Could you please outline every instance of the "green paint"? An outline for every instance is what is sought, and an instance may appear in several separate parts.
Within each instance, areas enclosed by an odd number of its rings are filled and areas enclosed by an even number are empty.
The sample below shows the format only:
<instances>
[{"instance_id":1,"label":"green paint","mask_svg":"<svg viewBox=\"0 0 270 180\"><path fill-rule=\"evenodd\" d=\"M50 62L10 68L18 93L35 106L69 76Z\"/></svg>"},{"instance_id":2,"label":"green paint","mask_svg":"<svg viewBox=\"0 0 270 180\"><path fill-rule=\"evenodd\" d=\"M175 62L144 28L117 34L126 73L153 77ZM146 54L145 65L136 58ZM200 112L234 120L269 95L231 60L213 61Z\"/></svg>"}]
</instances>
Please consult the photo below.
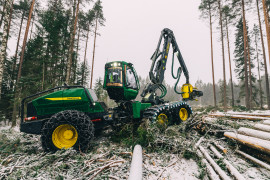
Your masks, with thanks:
<instances>
[{"instance_id":1,"label":"green paint","mask_svg":"<svg viewBox=\"0 0 270 180\"><path fill-rule=\"evenodd\" d=\"M54 92L44 96L38 98L32 101L34 106L35 106L38 115L49 115L54 114L61 111L68 110L77 110L83 112L95 113L98 112L104 112L104 110L99 102L97 102L93 103L93 99L90 94L88 90L86 90L87 92L82 88L73 88L69 89L66 89ZM64 99L66 97L81 97L81 99L71 100L53 100L53 101L46 98L62 98ZM90 97L90 101L86 94L87 93L88 93Z\"/></svg>"}]
</instances>

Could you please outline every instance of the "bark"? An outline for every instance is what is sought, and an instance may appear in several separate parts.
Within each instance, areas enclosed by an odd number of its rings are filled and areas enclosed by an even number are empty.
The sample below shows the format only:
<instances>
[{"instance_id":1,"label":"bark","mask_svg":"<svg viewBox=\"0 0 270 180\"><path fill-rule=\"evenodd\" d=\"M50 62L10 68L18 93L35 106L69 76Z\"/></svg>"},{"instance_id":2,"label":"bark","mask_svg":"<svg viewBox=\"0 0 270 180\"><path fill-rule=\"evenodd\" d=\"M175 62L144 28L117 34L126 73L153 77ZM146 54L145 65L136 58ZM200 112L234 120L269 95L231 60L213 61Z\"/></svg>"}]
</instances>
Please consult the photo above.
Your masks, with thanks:
<instances>
[{"instance_id":1,"label":"bark","mask_svg":"<svg viewBox=\"0 0 270 180\"><path fill-rule=\"evenodd\" d=\"M269 141L260 139L258 138L247 136L232 132L225 132L224 135L225 136L231 139L235 139L236 140L240 143L252 148L268 154L270 155L270 145Z\"/></svg>"},{"instance_id":2,"label":"bark","mask_svg":"<svg viewBox=\"0 0 270 180\"><path fill-rule=\"evenodd\" d=\"M33 39L32 38L32 35L34 23L34 19L35 17L33 13L33 16L31 28L29 40Z\"/></svg>"},{"instance_id":3,"label":"bark","mask_svg":"<svg viewBox=\"0 0 270 180\"><path fill-rule=\"evenodd\" d=\"M266 169L270 170L270 166L266 163L265 163L260 160L258 160L258 159L251 156L241 151L237 150L236 151L237 153L242 155L242 156L258 165L259 165L265 168Z\"/></svg>"},{"instance_id":4,"label":"bark","mask_svg":"<svg viewBox=\"0 0 270 180\"><path fill-rule=\"evenodd\" d=\"M82 73L82 87L84 84L84 79L85 73L86 63L86 59L87 49L89 36L90 24L88 26L87 32L87 36L86 40L85 49L84 59Z\"/></svg>"},{"instance_id":5,"label":"bark","mask_svg":"<svg viewBox=\"0 0 270 180\"><path fill-rule=\"evenodd\" d=\"M228 150L223 147L216 142L213 142L214 145L225 154L227 154Z\"/></svg>"},{"instance_id":6,"label":"bark","mask_svg":"<svg viewBox=\"0 0 270 180\"><path fill-rule=\"evenodd\" d=\"M231 178L226 175L226 174L216 163L207 152L202 146L199 146L200 151L201 151L204 156L212 166L217 173L218 173L221 178L221 179L226 180L230 180Z\"/></svg>"},{"instance_id":7,"label":"bark","mask_svg":"<svg viewBox=\"0 0 270 180\"><path fill-rule=\"evenodd\" d=\"M250 109L250 98L248 82L248 77L247 62L248 58L247 60L247 39L246 26L245 13L245 9L244 0L242 0L242 9L243 25L243 29L244 45L244 57L245 63L244 67L245 73L245 100L246 108L249 109Z\"/></svg>"},{"instance_id":8,"label":"bark","mask_svg":"<svg viewBox=\"0 0 270 180\"><path fill-rule=\"evenodd\" d=\"M76 13L73 29L72 37L71 37L69 49L68 56L67 72L66 79L66 83L69 84L70 80L71 69L72 63L72 58L73 52L74 42L76 31L76 27L78 19L78 15L79 9L80 0L78 0L77 4Z\"/></svg>"},{"instance_id":9,"label":"bark","mask_svg":"<svg viewBox=\"0 0 270 180\"><path fill-rule=\"evenodd\" d=\"M219 177L211 166L207 161L207 160L203 158L203 156L199 150L197 150L197 155L201 158L203 159L201 160L203 164L205 164L209 178L212 180L216 180L220 178Z\"/></svg>"},{"instance_id":10,"label":"bark","mask_svg":"<svg viewBox=\"0 0 270 180\"><path fill-rule=\"evenodd\" d=\"M266 120L262 122L262 123L266 125L270 125L270 120Z\"/></svg>"},{"instance_id":11,"label":"bark","mask_svg":"<svg viewBox=\"0 0 270 180\"><path fill-rule=\"evenodd\" d=\"M76 54L76 56L73 69L73 83L75 83L76 79L76 75L78 60L78 56L79 48L80 34L81 29L79 27L77 38Z\"/></svg>"},{"instance_id":12,"label":"bark","mask_svg":"<svg viewBox=\"0 0 270 180\"><path fill-rule=\"evenodd\" d=\"M253 100L252 93L252 79L251 64L250 49L248 38L248 37L246 34L247 40L247 48L248 56L248 60L249 68L248 66L249 78L249 88L250 102L249 101L250 105L250 108L254 107L253 106L253 102L252 104ZM246 33L247 35L247 30ZM245 21L244 23L246 23Z\"/></svg>"},{"instance_id":13,"label":"bark","mask_svg":"<svg viewBox=\"0 0 270 180\"><path fill-rule=\"evenodd\" d=\"M239 172L236 168L231 165L231 163L229 163L229 161L225 159L224 158L216 149L216 148L211 145L210 148L217 158L218 157L219 159L223 159L223 161L226 165L226 167L235 178L235 179L240 180L245 180L245 179Z\"/></svg>"},{"instance_id":14,"label":"bark","mask_svg":"<svg viewBox=\"0 0 270 180\"><path fill-rule=\"evenodd\" d=\"M25 50L26 46L27 37L28 37L29 28L31 20L33 8L34 8L35 0L32 0L32 3L30 8L29 13L27 24L24 37L23 44L21 52L19 67L17 78L17 81L15 85L15 96L13 105L12 122L12 126L14 127L16 125L17 107L17 102L16 102L20 96L20 89L21 88L17 87L21 77L22 66L24 55ZM17 123L18 125L19 123L19 122Z\"/></svg>"},{"instance_id":15,"label":"bark","mask_svg":"<svg viewBox=\"0 0 270 180\"><path fill-rule=\"evenodd\" d=\"M21 19L20 27L18 36L16 48L14 58L12 72L12 80L14 81L13 84L14 84L16 83L15 74L16 67L17 61L18 50L20 41L22 27L25 14L25 12L23 12Z\"/></svg>"},{"instance_id":16,"label":"bark","mask_svg":"<svg viewBox=\"0 0 270 180\"><path fill-rule=\"evenodd\" d=\"M225 113L227 110L227 101L226 86L226 77L225 62L224 46L223 28L222 17L221 4L221 0L219 0L218 3L219 7L220 21L221 36L222 50L223 66L223 82L224 80L223 84L224 82L223 87L224 87L223 94L223 103Z\"/></svg>"},{"instance_id":17,"label":"bark","mask_svg":"<svg viewBox=\"0 0 270 180\"><path fill-rule=\"evenodd\" d=\"M143 179L143 162L142 151L142 147L140 145L136 145L134 148L133 152L131 165L130 170L129 178L127 179L131 180L134 180Z\"/></svg>"},{"instance_id":18,"label":"bark","mask_svg":"<svg viewBox=\"0 0 270 180\"><path fill-rule=\"evenodd\" d=\"M0 21L0 28L1 28L4 16L5 16L5 12L7 1L8 0L5 0L3 7L3 8Z\"/></svg>"},{"instance_id":19,"label":"bark","mask_svg":"<svg viewBox=\"0 0 270 180\"><path fill-rule=\"evenodd\" d=\"M262 131L251 129L242 127L240 128L236 131L240 134L246 135L248 136L255 137L261 139L267 140L270 141L270 133Z\"/></svg>"},{"instance_id":20,"label":"bark","mask_svg":"<svg viewBox=\"0 0 270 180\"><path fill-rule=\"evenodd\" d=\"M0 51L0 98L1 100L2 88L2 83L4 71L5 61L6 57L6 53L8 37L9 29L8 31L9 25L9 15L12 4L12 1L10 0L8 1L7 1L3 19L4 23L4 25L2 39Z\"/></svg>"},{"instance_id":21,"label":"bark","mask_svg":"<svg viewBox=\"0 0 270 180\"><path fill-rule=\"evenodd\" d=\"M264 15L265 25L267 38L268 46L268 53L270 54L270 31L269 22L268 13L265 0L262 0L263 8ZM270 56L269 57L269 63L270 61Z\"/></svg>"},{"instance_id":22,"label":"bark","mask_svg":"<svg viewBox=\"0 0 270 180\"><path fill-rule=\"evenodd\" d=\"M259 87L260 101L260 108L263 109L263 105L262 90L261 80L260 69L260 65L258 51L258 46L257 35L255 35L255 41L256 51L256 55L258 67L257 70L258 68L258 73L259 81L258 79L259 83Z\"/></svg>"},{"instance_id":23,"label":"bark","mask_svg":"<svg viewBox=\"0 0 270 180\"><path fill-rule=\"evenodd\" d=\"M229 59L230 75L231 90L232 96L232 108L234 105L234 95L233 86L232 73L231 60L230 51L230 47L229 34L228 25L228 21L226 17L226 29L227 39L228 55Z\"/></svg>"},{"instance_id":24,"label":"bark","mask_svg":"<svg viewBox=\"0 0 270 180\"><path fill-rule=\"evenodd\" d=\"M212 28L212 20L211 7L209 2L208 6L209 4L209 17L210 29L211 45L211 55L212 71L213 87L214 102L214 106L217 107L216 101L216 97L215 82L214 68L213 53L213 40L212 35L213 37Z\"/></svg>"},{"instance_id":25,"label":"bark","mask_svg":"<svg viewBox=\"0 0 270 180\"><path fill-rule=\"evenodd\" d=\"M257 124L253 127L256 129L267 132L270 132L270 125L261 124Z\"/></svg>"},{"instance_id":26,"label":"bark","mask_svg":"<svg viewBox=\"0 0 270 180\"><path fill-rule=\"evenodd\" d=\"M246 120L246 119L255 121L258 120L256 121L265 120L267 119L267 120L270 118L262 117L253 116L243 115L228 114L224 114L218 113L220 114L210 114L210 116L219 117L228 117L232 119L242 119Z\"/></svg>"},{"instance_id":27,"label":"bark","mask_svg":"<svg viewBox=\"0 0 270 180\"><path fill-rule=\"evenodd\" d=\"M98 24L97 20L98 22L98 17L96 17L96 22L95 31L94 35L95 33L94 38L94 43L93 52L92 65L91 76L90 89L92 89L93 75L94 63L95 51L96 43L97 29Z\"/></svg>"},{"instance_id":28,"label":"bark","mask_svg":"<svg viewBox=\"0 0 270 180\"><path fill-rule=\"evenodd\" d=\"M267 67L266 56L264 42L262 30L260 15L258 0L256 0L257 8L258 17L259 25L261 40L262 47L263 53L264 63L265 75L266 87L266 91L267 101L268 109L270 109L270 94L269 85L268 72Z\"/></svg>"}]
</instances>

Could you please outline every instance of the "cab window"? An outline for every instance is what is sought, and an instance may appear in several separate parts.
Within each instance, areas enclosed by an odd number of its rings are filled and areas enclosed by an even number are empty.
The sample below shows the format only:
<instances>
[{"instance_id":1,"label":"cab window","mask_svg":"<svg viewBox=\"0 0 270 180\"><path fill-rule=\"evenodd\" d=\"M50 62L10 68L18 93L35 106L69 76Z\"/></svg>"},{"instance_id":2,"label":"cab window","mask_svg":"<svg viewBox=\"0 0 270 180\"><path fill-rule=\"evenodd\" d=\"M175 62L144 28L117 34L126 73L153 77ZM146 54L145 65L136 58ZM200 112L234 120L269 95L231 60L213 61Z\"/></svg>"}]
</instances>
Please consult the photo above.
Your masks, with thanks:
<instances>
[{"instance_id":1,"label":"cab window","mask_svg":"<svg viewBox=\"0 0 270 180\"><path fill-rule=\"evenodd\" d=\"M128 88L136 89L138 88L136 80L134 73L130 67L127 67L126 74L126 83Z\"/></svg>"},{"instance_id":2,"label":"cab window","mask_svg":"<svg viewBox=\"0 0 270 180\"><path fill-rule=\"evenodd\" d=\"M106 80L107 86L122 86L123 82L122 84L122 68L120 67L111 67L113 68L109 68L107 74Z\"/></svg>"}]
</instances>

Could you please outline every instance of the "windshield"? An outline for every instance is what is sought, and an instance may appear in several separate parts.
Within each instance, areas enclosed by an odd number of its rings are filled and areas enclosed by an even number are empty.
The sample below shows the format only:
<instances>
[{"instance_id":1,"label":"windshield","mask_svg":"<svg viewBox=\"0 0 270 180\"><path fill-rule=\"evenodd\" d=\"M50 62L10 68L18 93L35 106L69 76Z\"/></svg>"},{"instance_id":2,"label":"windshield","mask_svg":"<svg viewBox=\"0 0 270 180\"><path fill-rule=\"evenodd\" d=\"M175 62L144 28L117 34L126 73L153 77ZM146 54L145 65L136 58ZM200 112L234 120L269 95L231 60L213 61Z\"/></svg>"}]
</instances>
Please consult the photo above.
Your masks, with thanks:
<instances>
[{"instance_id":1,"label":"windshield","mask_svg":"<svg viewBox=\"0 0 270 180\"><path fill-rule=\"evenodd\" d=\"M88 90L90 94L90 95L95 103L96 101L97 103L98 99L96 95L94 90L89 88L88 89Z\"/></svg>"},{"instance_id":2,"label":"windshield","mask_svg":"<svg viewBox=\"0 0 270 180\"><path fill-rule=\"evenodd\" d=\"M127 87L134 89L137 89L137 85L135 76L131 68L129 67L127 67L126 76L127 83Z\"/></svg>"},{"instance_id":3,"label":"windshield","mask_svg":"<svg viewBox=\"0 0 270 180\"><path fill-rule=\"evenodd\" d=\"M122 68L120 67L112 67L108 69L107 74L106 80L107 84L107 86L122 86Z\"/></svg>"}]
</instances>

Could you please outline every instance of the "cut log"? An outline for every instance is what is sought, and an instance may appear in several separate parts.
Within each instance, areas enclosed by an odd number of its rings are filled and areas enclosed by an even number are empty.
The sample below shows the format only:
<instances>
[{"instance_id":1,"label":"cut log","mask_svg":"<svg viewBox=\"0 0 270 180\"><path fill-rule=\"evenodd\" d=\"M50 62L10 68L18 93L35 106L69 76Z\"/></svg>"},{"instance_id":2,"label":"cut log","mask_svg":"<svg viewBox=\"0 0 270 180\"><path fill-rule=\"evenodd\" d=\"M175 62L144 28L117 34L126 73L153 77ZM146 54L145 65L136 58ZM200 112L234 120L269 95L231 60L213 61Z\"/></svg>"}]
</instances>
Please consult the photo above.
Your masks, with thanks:
<instances>
[{"instance_id":1,"label":"cut log","mask_svg":"<svg viewBox=\"0 0 270 180\"><path fill-rule=\"evenodd\" d=\"M201 146L199 146L199 148L204 156L212 166L217 173L218 173L221 178L221 179L225 180L229 180L232 179L228 176L226 174L216 163L210 156L205 149Z\"/></svg>"},{"instance_id":2,"label":"cut log","mask_svg":"<svg viewBox=\"0 0 270 180\"><path fill-rule=\"evenodd\" d=\"M222 151L223 151L224 155L225 154L228 152L226 148L223 147L216 142L213 142L213 143L216 147Z\"/></svg>"},{"instance_id":3,"label":"cut log","mask_svg":"<svg viewBox=\"0 0 270 180\"><path fill-rule=\"evenodd\" d=\"M270 170L270 165L266 164L268 163L262 162L262 161L247 154L241 151L237 150L236 151L237 153L242 155L243 156L256 164L261 166L269 170Z\"/></svg>"},{"instance_id":4,"label":"cut log","mask_svg":"<svg viewBox=\"0 0 270 180\"><path fill-rule=\"evenodd\" d=\"M136 145L133 152L132 160L131 164L130 173L128 180L139 180L143 179L142 174L142 147L140 145Z\"/></svg>"},{"instance_id":5,"label":"cut log","mask_svg":"<svg viewBox=\"0 0 270 180\"><path fill-rule=\"evenodd\" d=\"M265 120L270 120L270 118L264 117L251 116L237 115L228 114L224 114L218 113L220 114L209 114L210 116L219 117L227 117L233 119L245 119L254 121Z\"/></svg>"},{"instance_id":6,"label":"cut log","mask_svg":"<svg viewBox=\"0 0 270 180\"><path fill-rule=\"evenodd\" d=\"M197 150L197 154L201 159L202 157L202 162L206 167L207 172L210 179L212 180L216 180L220 179L219 177L211 166L203 156L199 150Z\"/></svg>"},{"instance_id":7,"label":"cut log","mask_svg":"<svg viewBox=\"0 0 270 180\"><path fill-rule=\"evenodd\" d=\"M254 137L270 141L270 133L268 132L256 130L242 127L240 128L239 128L237 132L240 134L241 134Z\"/></svg>"},{"instance_id":8,"label":"cut log","mask_svg":"<svg viewBox=\"0 0 270 180\"><path fill-rule=\"evenodd\" d=\"M262 122L262 123L266 125L270 125L270 120L266 120Z\"/></svg>"},{"instance_id":9,"label":"cut log","mask_svg":"<svg viewBox=\"0 0 270 180\"><path fill-rule=\"evenodd\" d=\"M234 139L243 144L250 147L258 150L265 153L270 154L270 141L264 140L257 138L243 135L231 132L225 132L224 135L225 136L229 138Z\"/></svg>"},{"instance_id":10,"label":"cut log","mask_svg":"<svg viewBox=\"0 0 270 180\"><path fill-rule=\"evenodd\" d=\"M254 113L240 112L230 112L227 114L238 115L251 116L266 117L270 117L270 114L264 113Z\"/></svg>"},{"instance_id":11,"label":"cut log","mask_svg":"<svg viewBox=\"0 0 270 180\"><path fill-rule=\"evenodd\" d=\"M216 156L220 159L223 159L223 161L226 165L226 167L235 178L235 179L240 180L245 180L245 179L238 171L235 167L233 167L229 161L225 159L224 158L214 147L214 146L211 145L210 148L213 152L215 155Z\"/></svg>"},{"instance_id":12,"label":"cut log","mask_svg":"<svg viewBox=\"0 0 270 180\"><path fill-rule=\"evenodd\" d=\"M258 124L257 124L253 127L256 129L268 132L270 132L270 125Z\"/></svg>"}]
</instances>

